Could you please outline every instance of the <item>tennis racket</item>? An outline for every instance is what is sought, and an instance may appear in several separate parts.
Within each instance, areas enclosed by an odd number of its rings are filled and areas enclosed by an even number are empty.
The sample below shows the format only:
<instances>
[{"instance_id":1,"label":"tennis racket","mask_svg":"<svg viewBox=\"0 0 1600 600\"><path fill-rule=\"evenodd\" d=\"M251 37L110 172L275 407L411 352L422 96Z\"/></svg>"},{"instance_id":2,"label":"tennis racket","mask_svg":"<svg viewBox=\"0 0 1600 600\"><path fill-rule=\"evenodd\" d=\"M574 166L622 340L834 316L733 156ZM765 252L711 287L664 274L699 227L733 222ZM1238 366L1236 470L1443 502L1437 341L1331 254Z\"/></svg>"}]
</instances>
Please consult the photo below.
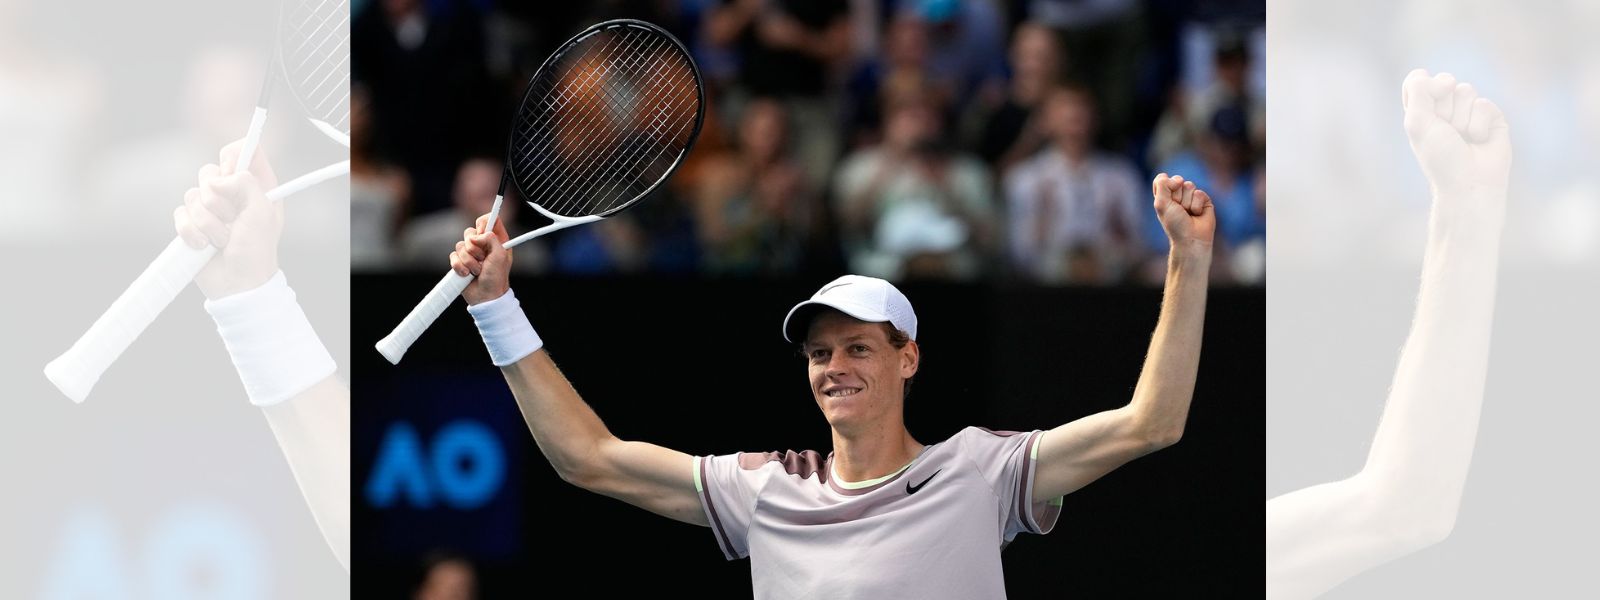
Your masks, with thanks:
<instances>
[{"instance_id":1,"label":"tennis racket","mask_svg":"<svg viewBox=\"0 0 1600 600\"><path fill-rule=\"evenodd\" d=\"M598 221L633 206L654 191L677 169L699 135L704 115L703 88L700 72L683 44L662 28L642 21L622 19L592 25L562 45L542 64L529 84L513 120L501 184L486 226L492 230L510 181L522 199L552 223L508 241L507 249L554 231ZM375 344L379 352L396 365L408 349L474 278L449 272L387 337Z\"/></svg>"},{"instance_id":2,"label":"tennis racket","mask_svg":"<svg viewBox=\"0 0 1600 600\"><path fill-rule=\"evenodd\" d=\"M250 166L264 127L275 86L286 87L314 128L345 147L349 147L349 0L287 0L280 6L276 48L235 166L236 171ZM193 249L177 237L162 252L65 353L45 365L45 376L75 403L84 401L103 373L194 278L217 252L216 248ZM348 159L302 175L267 192L268 197L277 201L331 178L348 173Z\"/></svg>"}]
</instances>

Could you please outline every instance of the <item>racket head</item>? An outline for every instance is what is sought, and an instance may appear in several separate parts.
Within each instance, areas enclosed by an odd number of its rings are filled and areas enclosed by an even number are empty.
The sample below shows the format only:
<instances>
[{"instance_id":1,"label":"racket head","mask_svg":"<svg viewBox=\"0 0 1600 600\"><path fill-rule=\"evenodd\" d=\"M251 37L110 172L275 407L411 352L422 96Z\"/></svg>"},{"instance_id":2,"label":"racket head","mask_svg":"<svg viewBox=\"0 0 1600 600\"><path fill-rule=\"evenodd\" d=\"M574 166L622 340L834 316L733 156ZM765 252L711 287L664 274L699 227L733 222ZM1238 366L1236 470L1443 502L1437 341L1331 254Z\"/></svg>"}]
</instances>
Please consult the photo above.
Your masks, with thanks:
<instances>
[{"instance_id":1,"label":"racket head","mask_svg":"<svg viewBox=\"0 0 1600 600\"><path fill-rule=\"evenodd\" d=\"M350 0L283 0L280 5L276 62L280 81L303 113L319 131L347 145L350 132Z\"/></svg>"},{"instance_id":2,"label":"racket head","mask_svg":"<svg viewBox=\"0 0 1600 600\"><path fill-rule=\"evenodd\" d=\"M523 200L561 217L608 216L632 206L655 191L680 166L700 134L704 118L704 88L700 70L683 43L660 26L633 19L617 19L593 25L568 40L545 60L529 83L513 118L507 153L506 174Z\"/></svg>"}]
</instances>

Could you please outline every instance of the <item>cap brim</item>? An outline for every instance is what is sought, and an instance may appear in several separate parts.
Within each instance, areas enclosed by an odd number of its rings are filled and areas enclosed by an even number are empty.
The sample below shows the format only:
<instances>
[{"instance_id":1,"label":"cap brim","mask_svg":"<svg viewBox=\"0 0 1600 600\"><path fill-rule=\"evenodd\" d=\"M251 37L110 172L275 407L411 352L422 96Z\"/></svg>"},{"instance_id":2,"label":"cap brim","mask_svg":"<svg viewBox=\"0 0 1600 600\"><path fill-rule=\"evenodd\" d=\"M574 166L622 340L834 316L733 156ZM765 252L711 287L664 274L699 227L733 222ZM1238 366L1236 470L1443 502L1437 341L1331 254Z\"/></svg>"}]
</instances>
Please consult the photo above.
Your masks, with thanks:
<instances>
[{"instance_id":1,"label":"cap brim","mask_svg":"<svg viewBox=\"0 0 1600 600\"><path fill-rule=\"evenodd\" d=\"M803 343L808 332L809 324L822 309L831 308L864 322L890 322L887 315L878 314L866 308L843 303L834 303L822 300L811 299L800 303L793 307L784 320L783 329L785 340L791 343Z\"/></svg>"}]
</instances>

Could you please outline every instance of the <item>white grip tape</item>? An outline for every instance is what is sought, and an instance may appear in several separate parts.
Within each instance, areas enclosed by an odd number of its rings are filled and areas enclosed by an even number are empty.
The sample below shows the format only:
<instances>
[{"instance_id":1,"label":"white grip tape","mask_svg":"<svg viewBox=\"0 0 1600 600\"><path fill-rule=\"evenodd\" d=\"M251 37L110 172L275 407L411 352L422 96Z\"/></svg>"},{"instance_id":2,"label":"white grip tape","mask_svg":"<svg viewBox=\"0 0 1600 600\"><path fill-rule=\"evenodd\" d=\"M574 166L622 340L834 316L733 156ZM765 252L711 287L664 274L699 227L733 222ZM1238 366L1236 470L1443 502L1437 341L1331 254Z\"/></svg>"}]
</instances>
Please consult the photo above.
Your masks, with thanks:
<instances>
[{"instance_id":1,"label":"white grip tape","mask_svg":"<svg viewBox=\"0 0 1600 600\"><path fill-rule=\"evenodd\" d=\"M474 279L472 275L464 276L458 275L452 270L445 276L390 334L376 344L377 350L392 364L398 364L405 353L420 336Z\"/></svg>"},{"instance_id":2,"label":"white grip tape","mask_svg":"<svg viewBox=\"0 0 1600 600\"><path fill-rule=\"evenodd\" d=\"M199 250L193 249L176 237L73 346L46 366L45 374L63 393L76 402L82 403L102 374L193 279L218 250L209 245ZM268 192L266 196L273 200L280 200L334 177L348 173L349 161L342 161L297 178Z\"/></svg>"},{"instance_id":3,"label":"white grip tape","mask_svg":"<svg viewBox=\"0 0 1600 600\"><path fill-rule=\"evenodd\" d=\"M254 111L251 122L248 128L238 156L233 168L233 172L247 171L253 159L262 133L267 116L267 108L257 106Z\"/></svg>"},{"instance_id":4,"label":"white grip tape","mask_svg":"<svg viewBox=\"0 0 1600 600\"><path fill-rule=\"evenodd\" d=\"M497 221L498 215L502 207L504 196L497 194L491 208L486 225L485 231L492 232Z\"/></svg>"},{"instance_id":5,"label":"white grip tape","mask_svg":"<svg viewBox=\"0 0 1600 600\"><path fill-rule=\"evenodd\" d=\"M459 277L452 270L407 317L395 330L376 344L377 349L393 364L397 364L408 349L454 299L472 280L471 276ZM512 239L503 246L508 250L530 240L558 230L603 219L601 215L587 215L580 217L566 217L554 214L533 203L529 203L536 211L552 220L550 224ZM497 196L497 208L491 211L489 225L491 230L503 197Z\"/></svg>"},{"instance_id":6,"label":"white grip tape","mask_svg":"<svg viewBox=\"0 0 1600 600\"><path fill-rule=\"evenodd\" d=\"M75 402L82 403L102 374L188 285L218 250L210 246L198 250L190 247L180 238L175 238L157 258L145 269L72 347L45 366L45 374L54 385Z\"/></svg>"}]
</instances>

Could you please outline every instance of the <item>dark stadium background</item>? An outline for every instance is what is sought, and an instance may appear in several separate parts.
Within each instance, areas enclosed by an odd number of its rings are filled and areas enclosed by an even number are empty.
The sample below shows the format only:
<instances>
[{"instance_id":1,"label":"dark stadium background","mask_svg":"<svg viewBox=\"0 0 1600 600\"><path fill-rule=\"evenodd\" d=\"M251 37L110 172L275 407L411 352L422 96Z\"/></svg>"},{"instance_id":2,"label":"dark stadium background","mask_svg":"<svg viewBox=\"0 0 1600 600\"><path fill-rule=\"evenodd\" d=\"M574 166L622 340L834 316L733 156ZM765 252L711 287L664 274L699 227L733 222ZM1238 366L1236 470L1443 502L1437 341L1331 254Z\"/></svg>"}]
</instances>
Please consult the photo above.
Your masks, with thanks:
<instances>
[{"instance_id":1,"label":"dark stadium background","mask_svg":"<svg viewBox=\"0 0 1600 600\"><path fill-rule=\"evenodd\" d=\"M708 529L678 523L562 483L539 454L496 368L491 366L470 318L458 303L422 338L399 368L372 352L354 352L353 587L362 598L407 596L420 576L420 558L429 551L446 547L474 557L485 597L537 597L557 583L601 597L656 597L686 588L718 599L750 596L748 561L725 562ZM1066 498L1062 518L1049 536L1022 535L1002 554L1012 598L1103 597L1241 597L1259 593L1263 553L1264 290L1212 289L1198 385L1184 439L1173 447L1136 461ZM597 279L519 279L512 283L558 365L616 434L697 454L794 449L829 449L829 431L806 390L803 359L779 335L782 316L824 281L724 281L651 278ZM923 443L934 443L968 425L1017 430L1047 428L1128 401L1157 313L1159 293L1148 289L1053 289L904 284L918 314L924 361L908 403L908 428ZM494 431L506 456L506 478L494 501L474 510L375 508L364 497L384 431L399 421L412 425L425 443L443 423L463 417L480 420ZM433 276L357 276L353 288L353 340L377 340L410 309L407 299L432 285Z\"/></svg>"}]
</instances>

